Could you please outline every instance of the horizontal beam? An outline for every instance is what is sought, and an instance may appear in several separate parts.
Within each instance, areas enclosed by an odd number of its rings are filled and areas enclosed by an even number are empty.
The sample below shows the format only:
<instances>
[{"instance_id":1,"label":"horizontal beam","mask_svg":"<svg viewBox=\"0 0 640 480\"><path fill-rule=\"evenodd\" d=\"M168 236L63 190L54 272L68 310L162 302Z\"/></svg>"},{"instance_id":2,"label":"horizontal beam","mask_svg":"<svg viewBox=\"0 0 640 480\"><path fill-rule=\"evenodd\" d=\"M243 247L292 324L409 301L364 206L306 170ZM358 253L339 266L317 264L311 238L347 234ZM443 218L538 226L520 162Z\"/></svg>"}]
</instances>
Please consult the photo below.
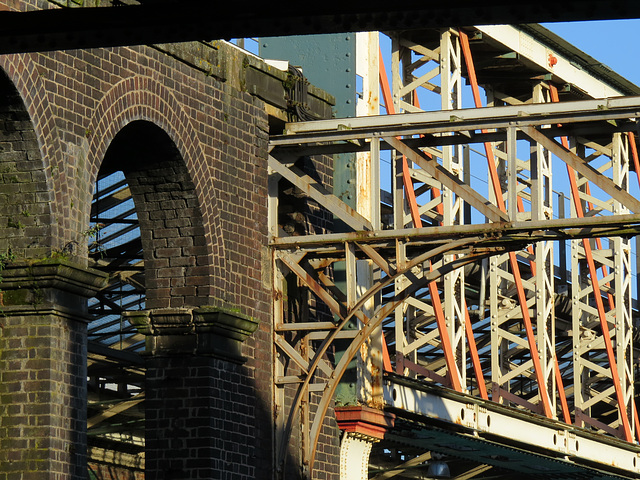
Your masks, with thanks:
<instances>
[{"instance_id":1,"label":"horizontal beam","mask_svg":"<svg viewBox=\"0 0 640 480\"><path fill-rule=\"evenodd\" d=\"M535 221L501 222L486 224L443 226L374 231L367 231L318 235L296 236L273 238L271 245L278 249L292 249L317 247L321 248L339 244L346 242L356 242L360 244L393 243L397 240L420 242L446 241L455 238L480 235L505 237L521 235L517 240L535 242L541 236L551 240L555 239L559 240L575 238L589 238L619 234L635 235L640 233L640 214L629 214L627 215L613 215L578 218L554 219Z\"/></svg>"},{"instance_id":2,"label":"horizontal beam","mask_svg":"<svg viewBox=\"0 0 640 480\"><path fill-rule=\"evenodd\" d=\"M90 429L106 420L134 407L145 400L145 393L143 392L128 399L120 402L114 405L98 414L87 419L87 428Z\"/></svg>"},{"instance_id":3,"label":"horizontal beam","mask_svg":"<svg viewBox=\"0 0 640 480\"><path fill-rule=\"evenodd\" d=\"M454 132L465 132L483 129L532 126L614 120L640 117L640 96L631 96L592 100L587 100L558 103L550 103L463 109L457 110L427 112L321 120L286 124L286 135L272 136L270 143L274 146L292 144L314 143L319 140L328 141L343 141L381 136L411 135L425 133Z\"/></svg>"},{"instance_id":4,"label":"horizontal beam","mask_svg":"<svg viewBox=\"0 0 640 480\"><path fill-rule=\"evenodd\" d=\"M317 138L304 134L301 142L299 136L292 135L274 140L272 153L282 158L297 158L303 156L326 155L361 152L369 152L371 148L370 140L375 135L354 133L361 138L354 141L345 142L343 134L338 135L335 140L324 136ZM403 142L410 147L415 149L427 147L440 147L458 145L481 144L487 142L504 142L506 137L506 130L485 132L478 130L473 131L465 130L448 135L440 135L421 132L420 137L404 138ZM627 122L618 121L616 126L612 125L615 121L611 123L599 122L586 122L567 124L545 128L545 133L550 137L577 137L590 138L603 135L610 136L617 132L634 132L638 129L634 119ZM394 149L384 141L379 146L380 152ZM518 130L517 135L517 140L529 139L522 131Z\"/></svg>"},{"instance_id":5,"label":"horizontal beam","mask_svg":"<svg viewBox=\"0 0 640 480\"><path fill-rule=\"evenodd\" d=\"M10 53L159 43L281 35L295 35L384 30L403 30L478 24L516 24L523 23L628 18L640 18L640 4L634 0L618 0L613 6L606 2L590 2L587 8L581 0L566 0L559 9L556 4L527 0L521 0L515 8L510 0L485 0L480 6L475 2L425 2L411 0L400 3L372 0L364 7L359 4L333 0L282 9L265 2L254 4L249 8L238 8L234 2L213 2L209 0L156 0L134 5L121 5L117 7L53 9L24 12L0 11L0 53Z\"/></svg>"},{"instance_id":6,"label":"horizontal beam","mask_svg":"<svg viewBox=\"0 0 640 480\"><path fill-rule=\"evenodd\" d=\"M93 341L89 341L87 344L87 349L89 354L103 357L111 361L121 362L127 365L143 367L145 363L144 359L137 353L136 353L110 348L100 343Z\"/></svg>"},{"instance_id":7,"label":"horizontal beam","mask_svg":"<svg viewBox=\"0 0 640 480\"><path fill-rule=\"evenodd\" d=\"M640 472L640 447L634 444L592 433L584 429L576 428L559 421L518 411L512 408L507 408L499 404L436 387L418 387L405 380L391 377L383 382L383 396L385 405L389 408L420 416L454 427L457 432L460 428L480 439L487 436L496 442L503 441L510 446L514 439L514 432L518 432L517 439L520 448L527 447L541 454L546 451L549 458L559 463L563 456L569 464L578 465L582 462L601 469L618 473L627 472L635 478Z\"/></svg>"}]
</instances>

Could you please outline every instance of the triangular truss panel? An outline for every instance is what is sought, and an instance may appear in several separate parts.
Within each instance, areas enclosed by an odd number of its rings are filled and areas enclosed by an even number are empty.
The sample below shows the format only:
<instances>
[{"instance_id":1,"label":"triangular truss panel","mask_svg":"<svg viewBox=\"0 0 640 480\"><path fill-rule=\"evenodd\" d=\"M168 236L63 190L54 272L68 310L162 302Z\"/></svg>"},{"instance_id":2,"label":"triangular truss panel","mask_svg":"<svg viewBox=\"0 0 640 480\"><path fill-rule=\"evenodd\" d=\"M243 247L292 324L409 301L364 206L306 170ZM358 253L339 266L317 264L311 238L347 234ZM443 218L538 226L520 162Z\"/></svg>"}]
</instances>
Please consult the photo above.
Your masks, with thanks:
<instances>
[{"instance_id":1,"label":"triangular truss panel","mask_svg":"<svg viewBox=\"0 0 640 480\"><path fill-rule=\"evenodd\" d=\"M605 454L578 452L580 441L589 446L589 435L622 439L620 454L630 475L640 474L634 445L640 426L635 406L632 301L634 265L631 238L637 234L640 210L636 132L640 100L640 89L614 74L588 67L588 57L537 25L431 30L391 33L390 72L381 60L372 63L371 45L357 51L371 60L359 64L368 116L288 124L284 135L272 137L269 162L272 186L282 177L335 215L350 228L348 232L289 236L278 226L278 190L270 189L272 249L274 254L276 385L276 440L286 446L300 411L307 425L303 464L313 466L326 412L342 401L340 379L357 365L355 404L386 410L401 418L409 411L468 428L470 433L494 432L493 427L423 409L419 395L404 393L423 385L499 406L500 412L526 412L564 435L586 435L572 447L576 466L591 462L607 470ZM358 164L357 191L362 198L354 209L333 196L327 186L305 176L294 165L299 157L356 152ZM287 315L287 279L292 275L334 314L333 321L297 320ZM475 461L464 475L505 475L499 462ZM371 468L383 479L393 448L383 440ZM418 450L404 459L420 463L427 444L408 440L415 432L403 439ZM347 275L343 289L333 283L332 267L344 263ZM559 452L560 446L534 439L526 448ZM387 115L371 116L378 90ZM581 475L587 470L573 466L557 477ZM308 407L310 391L322 393L317 407Z\"/></svg>"}]
</instances>

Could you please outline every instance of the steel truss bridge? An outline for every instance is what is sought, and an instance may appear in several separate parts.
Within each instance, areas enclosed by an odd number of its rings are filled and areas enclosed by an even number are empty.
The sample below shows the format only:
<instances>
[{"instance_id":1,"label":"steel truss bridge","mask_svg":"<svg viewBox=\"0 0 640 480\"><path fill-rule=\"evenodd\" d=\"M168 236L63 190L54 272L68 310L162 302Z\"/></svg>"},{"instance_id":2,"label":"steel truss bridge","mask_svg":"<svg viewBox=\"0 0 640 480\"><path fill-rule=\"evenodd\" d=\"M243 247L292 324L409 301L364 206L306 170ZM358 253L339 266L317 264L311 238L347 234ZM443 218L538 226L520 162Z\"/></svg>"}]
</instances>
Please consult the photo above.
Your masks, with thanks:
<instances>
[{"instance_id":1,"label":"steel truss bridge","mask_svg":"<svg viewBox=\"0 0 640 480\"><path fill-rule=\"evenodd\" d=\"M392 33L391 75L379 61L379 49L372 34L359 34L358 55L363 88L360 117L287 124L285 133L270 138L270 171L271 246L274 254L276 441L282 470L292 435L301 435L302 466L311 478L327 413L334 408L343 433L341 478L433 478L435 465L447 464L451 478L625 478L640 477L639 423L634 392L637 344L633 294L636 256L631 242L640 230L637 135L640 100L638 89L597 66L587 69L588 58L538 26L497 26ZM284 182L347 225L343 232L287 235L281 227L282 208L277 201ZM357 199L349 206L300 167L300 158L357 153ZM355 401L343 403L338 393L347 381L355 388ZM388 115L376 116L379 90ZM335 280L337 271L345 272L342 286ZM298 304L311 304L311 313L299 310ZM422 111L428 101L438 111ZM355 369L355 379L342 380Z\"/></svg>"},{"instance_id":2,"label":"steel truss bridge","mask_svg":"<svg viewBox=\"0 0 640 480\"><path fill-rule=\"evenodd\" d=\"M344 433L341 452L342 478L433 478L430 466L445 463L455 479L531 477L576 478L640 478L639 424L635 404L636 255L632 239L640 230L638 191L637 119L640 115L640 89L538 25L417 30L391 33L391 69L382 68L376 34L358 34L358 70L363 86L359 117L287 124L285 133L271 137L269 165L274 299L274 388L276 460L282 473L292 437L300 440L303 474L313 478L318 443L329 411L335 410ZM119 463L140 469L144 462L144 367L139 355L143 339L121 313L144 308L144 265L134 205L124 178L117 172L102 171L92 209L93 266L111 273L110 285L89 304L94 319L89 328L89 427L91 458L108 459L116 453ZM357 196L349 206L299 167L300 159L355 153ZM347 226L339 233L314 234L311 226L288 236L279 221L285 208L281 190L291 187L319 210L329 211ZM346 385L354 391L355 408L334 394ZM386 111L397 115L377 116L380 90ZM337 286L337 272L345 279Z\"/></svg>"}]
</instances>

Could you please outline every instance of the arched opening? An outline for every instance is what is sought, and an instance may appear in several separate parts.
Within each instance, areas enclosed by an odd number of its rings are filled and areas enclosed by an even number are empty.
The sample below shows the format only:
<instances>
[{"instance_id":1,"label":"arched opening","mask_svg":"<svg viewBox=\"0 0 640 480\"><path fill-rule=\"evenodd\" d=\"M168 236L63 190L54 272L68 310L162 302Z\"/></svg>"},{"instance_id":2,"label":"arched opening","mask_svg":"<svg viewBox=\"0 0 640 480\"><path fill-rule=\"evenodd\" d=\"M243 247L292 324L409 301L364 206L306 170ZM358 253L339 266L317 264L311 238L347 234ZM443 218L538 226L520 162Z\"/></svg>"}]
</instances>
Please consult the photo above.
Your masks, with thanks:
<instances>
[{"instance_id":1,"label":"arched opening","mask_svg":"<svg viewBox=\"0 0 640 480\"><path fill-rule=\"evenodd\" d=\"M90 266L109 274L109 284L89 301L89 312L92 318L88 331L88 426L90 474L97 478L126 478L134 473L140 475L144 469L145 371L141 353L144 349L144 340L123 313L145 309L195 307L207 304L209 289L208 249L205 244L201 213L194 186L180 153L168 135L155 125L144 121L135 121L123 128L111 142L98 174L91 210L90 225L86 235L89 248Z\"/></svg>"}]
</instances>

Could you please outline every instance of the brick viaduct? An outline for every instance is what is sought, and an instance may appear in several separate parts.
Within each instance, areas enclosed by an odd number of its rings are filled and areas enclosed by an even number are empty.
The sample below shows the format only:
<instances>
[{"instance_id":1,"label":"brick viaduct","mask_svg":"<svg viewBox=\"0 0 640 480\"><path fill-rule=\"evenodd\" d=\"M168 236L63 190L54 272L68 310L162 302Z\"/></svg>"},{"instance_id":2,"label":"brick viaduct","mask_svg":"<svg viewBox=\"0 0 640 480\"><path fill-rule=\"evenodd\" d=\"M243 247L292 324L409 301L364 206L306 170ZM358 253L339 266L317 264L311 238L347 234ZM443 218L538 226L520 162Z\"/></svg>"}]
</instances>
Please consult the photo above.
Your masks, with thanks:
<instances>
[{"instance_id":1,"label":"brick viaduct","mask_svg":"<svg viewBox=\"0 0 640 480\"><path fill-rule=\"evenodd\" d=\"M0 320L0 479L86 479L86 300L105 282L104 274L87 268L86 235L94 186L99 170L120 169L125 173L135 202L142 234L147 294L146 311L132 319L148 334L148 349L157 354L147 358L146 478L270 478L272 474L272 383L271 310L267 242L267 148L270 115L283 110L282 91L272 98L274 89L259 86L283 83L271 68L221 42L168 45L7 55L0 57L0 252L2 264L2 316ZM0 8L19 9L46 8L47 2L2 0ZM163 355L174 347L190 355ZM248 88L251 78L261 78L258 87ZM179 332L180 344L171 343Z\"/></svg>"}]
</instances>

